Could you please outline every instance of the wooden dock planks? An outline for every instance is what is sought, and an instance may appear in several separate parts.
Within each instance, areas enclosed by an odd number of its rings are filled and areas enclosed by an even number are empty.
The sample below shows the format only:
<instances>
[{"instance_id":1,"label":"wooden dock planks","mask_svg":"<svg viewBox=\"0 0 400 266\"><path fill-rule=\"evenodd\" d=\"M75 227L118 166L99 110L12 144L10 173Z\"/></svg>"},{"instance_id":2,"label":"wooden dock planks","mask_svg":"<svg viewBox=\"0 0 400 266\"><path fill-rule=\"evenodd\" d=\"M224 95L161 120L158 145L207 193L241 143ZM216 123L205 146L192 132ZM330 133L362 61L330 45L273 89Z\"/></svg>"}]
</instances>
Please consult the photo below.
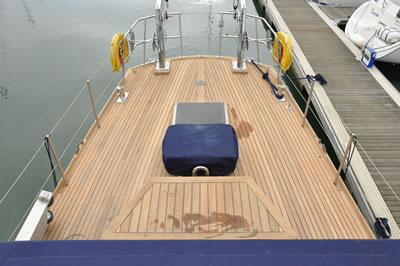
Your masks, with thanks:
<instances>
[{"instance_id":1,"label":"wooden dock planks","mask_svg":"<svg viewBox=\"0 0 400 266\"><path fill-rule=\"evenodd\" d=\"M290 0L272 0L284 20L316 73L320 73L327 79L328 83L324 88L337 112L353 133L357 134L360 143L365 150L359 149L361 155L379 190L383 196L396 222L400 226L400 202L389 189L388 185L384 181L375 167L376 166L394 190L396 194L400 196L400 108L362 65L345 45L322 19L310 6L306 1ZM374 162L375 166L370 162L369 157Z\"/></svg>"}]
</instances>

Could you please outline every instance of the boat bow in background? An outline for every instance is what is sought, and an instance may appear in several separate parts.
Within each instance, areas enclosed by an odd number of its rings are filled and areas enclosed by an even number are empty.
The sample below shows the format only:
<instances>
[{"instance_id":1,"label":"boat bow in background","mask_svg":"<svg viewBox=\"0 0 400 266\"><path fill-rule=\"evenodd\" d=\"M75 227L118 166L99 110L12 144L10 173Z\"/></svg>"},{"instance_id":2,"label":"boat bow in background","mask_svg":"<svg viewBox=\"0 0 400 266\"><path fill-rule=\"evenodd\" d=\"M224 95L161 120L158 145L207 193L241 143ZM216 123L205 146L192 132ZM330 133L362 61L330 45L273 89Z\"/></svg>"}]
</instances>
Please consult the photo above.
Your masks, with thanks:
<instances>
[{"instance_id":1,"label":"boat bow in background","mask_svg":"<svg viewBox=\"0 0 400 266\"><path fill-rule=\"evenodd\" d=\"M368 0L318 0L318 3L322 5L332 6L343 7L352 7L356 8L358 7L367 1Z\"/></svg>"},{"instance_id":2,"label":"boat bow in background","mask_svg":"<svg viewBox=\"0 0 400 266\"><path fill-rule=\"evenodd\" d=\"M400 64L400 0L372 0L365 3L357 9L348 22L345 31L346 35L358 46L363 49L363 51L369 50L372 54L376 56L376 60L391 63Z\"/></svg>"}]
</instances>

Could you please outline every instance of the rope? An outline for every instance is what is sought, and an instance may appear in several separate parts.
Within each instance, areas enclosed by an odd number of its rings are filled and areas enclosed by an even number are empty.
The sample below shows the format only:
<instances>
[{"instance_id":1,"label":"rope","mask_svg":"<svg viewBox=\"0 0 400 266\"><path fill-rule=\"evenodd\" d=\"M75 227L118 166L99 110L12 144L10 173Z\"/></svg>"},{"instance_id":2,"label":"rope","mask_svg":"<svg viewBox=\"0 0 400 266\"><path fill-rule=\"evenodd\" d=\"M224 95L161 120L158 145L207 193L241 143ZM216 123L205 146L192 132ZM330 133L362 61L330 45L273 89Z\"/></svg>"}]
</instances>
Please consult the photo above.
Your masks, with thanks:
<instances>
[{"instance_id":1,"label":"rope","mask_svg":"<svg viewBox=\"0 0 400 266\"><path fill-rule=\"evenodd\" d=\"M45 142L45 146L50 163L51 169L54 169L54 166L52 161L52 157L50 152L49 141L47 135L44 140ZM56 187L57 185L57 181L56 174L54 170L52 170L54 186Z\"/></svg>"},{"instance_id":2,"label":"rope","mask_svg":"<svg viewBox=\"0 0 400 266\"><path fill-rule=\"evenodd\" d=\"M304 77L289 77L290 79L295 80L308 80L310 83L313 79L314 80L318 81L321 85L323 85L327 84L327 82L325 78L320 74L317 74L313 76L311 75L307 75Z\"/></svg>"},{"instance_id":3,"label":"rope","mask_svg":"<svg viewBox=\"0 0 400 266\"><path fill-rule=\"evenodd\" d=\"M285 96L283 95L284 94L280 95L277 93L278 91L277 87L273 84L269 77L269 73L268 71L264 73L259 66L255 63L253 59L251 59L251 61L262 74L262 78L267 81L272 89L272 91L277 99L281 99Z\"/></svg>"},{"instance_id":4,"label":"rope","mask_svg":"<svg viewBox=\"0 0 400 266\"><path fill-rule=\"evenodd\" d=\"M329 138L329 136L326 131L325 128L320 120L318 116L311 107L309 109L313 115L316 119L316 120L325 134L331 142L333 141ZM304 103L307 103L307 99L304 98L304 97L298 88L294 83L290 76L285 72L286 73L284 73L287 78L288 79L299 94L302 99L303 99Z\"/></svg>"}]
</instances>

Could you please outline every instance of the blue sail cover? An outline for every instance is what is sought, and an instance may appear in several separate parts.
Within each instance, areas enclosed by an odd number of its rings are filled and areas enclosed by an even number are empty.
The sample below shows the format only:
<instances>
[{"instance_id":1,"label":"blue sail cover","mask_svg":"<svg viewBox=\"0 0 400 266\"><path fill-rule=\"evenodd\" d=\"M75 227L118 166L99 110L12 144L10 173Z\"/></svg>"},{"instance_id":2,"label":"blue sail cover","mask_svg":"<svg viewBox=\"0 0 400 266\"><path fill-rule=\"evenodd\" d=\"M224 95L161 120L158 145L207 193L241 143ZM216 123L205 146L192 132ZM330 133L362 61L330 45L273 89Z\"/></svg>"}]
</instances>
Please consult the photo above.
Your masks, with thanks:
<instances>
[{"instance_id":1,"label":"blue sail cover","mask_svg":"<svg viewBox=\"0 0 400 266\"><path fill-rule=\"evenodd\" d=\"M193 168L200 166L205 166L210 170L210 175L219 176L223 176L232 173L235 169L238 158L238 144L236 135L232 126L225 124L178 124L169 126L163 141L163 159L164 165L168 173L175 175L192 175Z\"/></svg>"},{"instance_id":2,"label":"blue sail cover","mask_svg":"<svg viewBox=\"0 0 400 266\"><path fill-rule=\"evenodd\" d=\"M245 265L260 266L271 265L276 266L283 265L328 266L351 265L373 266L382 265L399 265L400 259L400 240L394 240L136 240L120 241L100 240L94 241L69 240L61 241L0 242L0 265L9 266L61 266L82 265L89 266L132 265L161 266L178 265L195 266L218 265L241 266Z\"/></svg>"}]
</instances>

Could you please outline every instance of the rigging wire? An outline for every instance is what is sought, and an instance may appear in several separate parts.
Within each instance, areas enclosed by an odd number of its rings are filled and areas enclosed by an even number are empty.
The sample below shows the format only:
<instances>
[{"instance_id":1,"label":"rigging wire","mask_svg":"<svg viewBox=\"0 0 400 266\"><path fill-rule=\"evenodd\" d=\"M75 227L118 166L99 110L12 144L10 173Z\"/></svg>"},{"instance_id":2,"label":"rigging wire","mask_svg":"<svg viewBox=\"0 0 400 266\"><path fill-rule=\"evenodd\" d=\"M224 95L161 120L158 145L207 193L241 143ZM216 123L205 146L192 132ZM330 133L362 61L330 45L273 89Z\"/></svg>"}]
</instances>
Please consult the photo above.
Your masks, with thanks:
<instances>
[{"instance_id":1,"label":"rigging wire","mask_svg":"<svg viewBox=\"0 0 400 266\"><path fill-rule=\"evenodd\" d=\"M24 219L25 219L27 215L36 201L37 197L41 194L40 193L47 183L53 174L53 173L57 167L57 165L53 166L52 170L51 170L49 175L46 179L31 203L22 217L8 240L9 241L11 240ZM90 109L89 111L81 125L77 131L76 131L69 144L60 157L60 161L61 160L69 146L71 145L72 141L81 128L84 123L88 117L91 111ZM109 87L112 82L115 78L114 74L113 77L108 84L107 84L98 98L96 102L97 103L101 98ZM40 148L44 145L45 145L45 142L43 142ZM36 156L37 152L34 156Z\"/></svg>"},{"instance_id":2,"label":"rigging wire","mask_svg":"<svg viewBox=\"0 0 400 266\"><path fill-rule=\"evenodd\" d=\"M65 116L69 111L73 105L77 100L82 93L85 88L86 88L87 84L85 83L83 87L80 90L69 106L68 106L66 110L59 119L56 123L52 130L51 130L49 134L50 136L59 125ZM109 55L97 69L94 73L90 78L91 79L93 78L104 65L109 58Z\"/></svg>"},{"instance_id":3,"label":"rigging wire","mask_svg":"<svg viewBox=\"0 0 400 266\"><path fill-rule=\"evenodd\" d=\"M31 164L36 157L39 152L45 144L45 141L43 141L36 151L25 166L13 183L1 199L0 202L0 206L4 201L5 199L9 194L21 178L27 169ZM53 128L50 132L49 135L51 135L58 126L67 113L83 91L86 86L86 84L85 84L74 99L73 101L57 122ZM104 65L109 58L109 56L108 55L91 76L90 79L92 79Z\"/></svg>"},{"instance_id":4,"label":"rigging wire","mask_svg":"<svg viewBox=\"0 0 400 266\"><path fill-rule=\"evenodd\" d=\"M0 201L0 205L4 200L8 194L18 181L24 173L45 143L43 142L15 181L8 191ZM60 118L50 132L50 135L57 128L65 116L68 112L86 87L86 84L85 84ZM359 146L366 154L368 159L373 165L380 175L385 182L399 201L400 199L396 194L390 185L376 166L358 141ZM64 156L66 151L70 146L73 140L86 121L90 113L90 108L89 111L78 129L75 133L71 140L62 154L60 158ZM331 142L333 143L328 133L317 115L312 108L310 108L313 115L323 131ZM351 167L351 159L355 150L357 142L355 143L352 151L350 156L348 156L347 161L346 173L347 175L348 168ZM285 74L294 87L299 93L299 94L306 104L307 101L292 80L285 71ZM108 58L108 56L104 61L94 73L90 78L91 80L104 65ZM96 102L97 103L100 99L115 77L115 75L107 85ZM51 176L56 167L53 166L53 169L49 176L46 180L42 187L43 188L46 184ZM11 236L9 240L10 240L21 223L23 219L19 223ZM28 210L30 209L39 194L35 197L35 198ZM200 14L198 13L183 13L186 14ZM343 124L348 128L344 121L342 120ZM23 218L24 219L28 211L27 211ZM39 193L40 193L41 189L40 188Z\"/></svg>"},{"instance_id":5,"label":"rigging wire","mask_svg":"<svg viewBox=\"0 0 400 266\"><path fill-rule=\"evenodd\" d=\"M52 176L52 172L57 168L57 164L52 170L41 187L38 192L34 198L34 199L29 206L23 216L20 220L19 222L10 236L11 237L7 240L9 241L11 240L19 227L24 220L39 196L41 192L51 177Z\"/></svg>"},{"instance_id":6,"label":"rigging wire","mask_svg":"<svg viewBox=\"0 0 400 266\"><path fill-rule=\"evenodd\" d=\"M39 147L30 159L24 168L20 173L8 190L4 195L0 201L0 205L1 205L10 192L14 187L23 175L32 162L35 158L44 145L45 144L44 140Z\"/></svg>"},{"instance_id":7,"label":"rigging wire","mask_svg":"<svg viewBox=\"0 0 400 266\"><path fill-rule=\"evenodd\" d=\"M377 171L382 179L389 188L398 201L400 201L400 198L396 193L390 184L383 175L372 160L363 147L358 139L357 138L357 143L356 143L362 150L366 155L368 160L371 162L373 166ZM320 126L331 143L334 143L330 136L317 115L314 111L313 108L310 108L311 112ZM285 71L285 75L299 94L305 103L307 102L307 101L301 93L300 91L288 74ZM351 154L350 160L347 165L346 170L346 175L348 170L348 168L351 167L351 161L353 154L355 150L355 145ZM350 128L348 126L343 120L341 117L339 117L342 122L349 133L350 132L351 132Z\"/></svg>"},{"instance_id":8,"label":"rigging wire","mask_svg":"<svg viewBox=\"0 0 400 266\"><path fill-rule=\"evenodd\" d=\"M354 136L354 142L352 144L352 150L349 154L346 159L347 160L347 164L346 168L344 172L344 175L347 176L347 174L352 158L358 142L357 136Z\"/></svg>"},{"instance_id":9,"label":"rigging wire","mask_svg":"<svg viewBox=\"0 0 400 266\"><path fill-rule=\"evenodd\" d=\"M378 173L379 175L385 183L389 188L398 201L400 201L400 198L395 192L390 184L378 168L366 151L360 142L358 140L358 145L365 154L367 158L372 164L372 165ZM349 128L347 124L341 119L342 122L349 131Z\"/></svg>"},{"instance_id":10,"label":"rigging wire","mask_svg":"<svg viewBox=\"0 0 400 266\"><path fill-rule=\"evenodd\" d=\"M378 217L374 211L365 192L358 179L356 177L355 180L358 187L361 192L370 211L375 218L375 222L374 227L377 234L382 238L391 238L391 231L389 226L387 223L387 218ZM351 154L350 159L348 156L347 160L346 175L348 170L351 166L351 160L357 144L363 151L366 155L368 159L372 164L379 174L396 198L400 201L400 199L391 186L387 181L383 175L376 166L372 160L368 155L363 147L356 138L356 142L352 145L354 145ZM331 143L333 142L326 130L322 125L318 117L312 109L310 108L314 116ZM300 95L302 99L306 102L306 99L302 95L298 88L294 83L290 77L285 73L285 74L296 90ZM352 132L350 129L340 116L341 120L348 132ZM385 233L385 236L382 236L382 233ZM378 228L378 224L382 225Z\"/></svg>"},{"instance_id":11,"label":"rigging wire","mask_svg":"<svg viewBox=\"0 0 400 266\"><path fill-rule=\"evenodd\" d=\"M78 133L81 129L85 123L89 116L92 111L92 107L91 109L90 107L84 119L81 123L79 127L74 134L69 142L67 146L64 150L60 157L60 161L63 158L66 152L72 143ZM113 75L113 77L105 87L95 103L97 103L101 98L112 82L115 79L116 75Z\"/></svg>"},{"instance_id":12,"label":"rigging wire","mask_svg":"<svg viewBox=\"0 0 400 266\"><path fill-rule=\"evenodd\" d=\"M33 161L39 153L39 151L45 146L49 155L49 151L45 141L43 141L23 169L10 187L0 200L0 206L19 181ZM53 165L52 161L50 161L51 169L50 173L34 198L34 199L27 209L23 216L14 230L11 235L8 241L10 241L21 224L25 218L35 202L41 191L45 186L51 177L55 175L55 169L58 167ZM54 132L54 131L58 126L81 94L87 85L85 84L78 93L72 102L57 122L51 131L49 135ZM109 57L106 57L93 74L91 75L90 80L94 77L104 65L107 61ZM97 103L103 95L109 86L115 78L115 74L113 77L103 90L96 102ZM81 129L84 123L87 120L88 116L87 114L84 120L77 131L72 139L76 136L77 132ZM71 140L69 144L61 156L64 156L65 152L71 144L72 142ZM57 183L57 181L55 178L54 182ZM90 109L88 113L90 115Z\"/></svg>"}]
</instances>

